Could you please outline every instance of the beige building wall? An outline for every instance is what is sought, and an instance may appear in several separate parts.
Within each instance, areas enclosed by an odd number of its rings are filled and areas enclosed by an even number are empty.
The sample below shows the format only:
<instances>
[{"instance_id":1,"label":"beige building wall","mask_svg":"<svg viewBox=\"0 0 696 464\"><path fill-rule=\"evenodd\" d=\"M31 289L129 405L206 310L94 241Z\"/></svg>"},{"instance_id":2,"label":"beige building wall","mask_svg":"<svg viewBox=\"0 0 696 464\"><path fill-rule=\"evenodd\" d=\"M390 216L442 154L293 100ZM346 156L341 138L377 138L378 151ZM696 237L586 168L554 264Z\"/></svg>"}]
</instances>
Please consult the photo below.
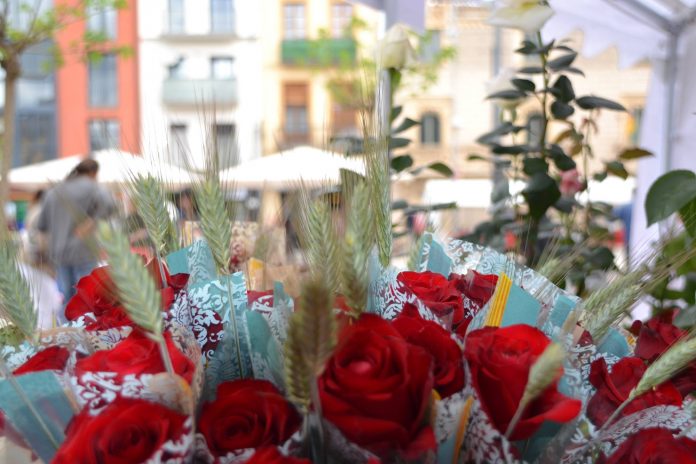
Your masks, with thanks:
<instances>
[{"instance_id":1,"label":"beige building wall","mask_svg":"<svg viewBox=\"0 0 696 464\"><path fill-rule=\"evenodd\" d=\"M423 94L408 88L398 96L405 101L405 114L414 119L420 119L424 113L435 111L440 117L441 144L427 146L420 143L420 128L412 128L408 134L416 143L408 150L418 163L441 161L449 163L459 178L480 178L490 176L491 165L478 161L467 161L468 155L473 153L488 155L487 147L478 145L476 139L491 129L494 123L493 105L486 100L487 84L493 77L493 55L495 44L495 30L485 23L489 11L484 8L455 8L449 5L433 5L427 9L426 24L427 29L440 31L442 45L449 45L456 49L456 57L442 68L437 82ZM628 113L604 111L597 118L598 133L592 135L595 157L591 169L597 169L602 161L610 161L624 149L632 145L631 130L637 123L634 117L643 108L651 67L646 63L619 70L617 52L611 48L594 58L578 57L574 65L584 71L586 76L571 76L577 95L597 95L620 102L628 109ZM509 30L500 30L501 69L525 66L524 57L514 53L524 39L521 33ZM518 123L522 123L529 114L540 111L538 102L530 101L519 109ZM582 44L582 34L577 33L569 37L572 47L579 51ZM554 123L550 129L552 135L566 129L562 123ZM583 110L571 118L578 124L588 115Z\"/></svg>"},{"instance_id":2,"label":"beige building wall","mask_svg":"<svg viewBox=\"0 0 696 464\"><path fill-rule=\"evenodd\" d=\"M272 153L286 145L285 120L286 84L302 84L307 86L307 100L309 135L307 142L312 145L319 146L325 145L331 135L333 104L327 85L328 79L333 71L316 69L308 66L282 64L282 45L286 34L284 30L284 5L304 5L305 19L305 38L310 39L318 39L321 30L330 31L332 23L332 5L350 5L353 14L367 22L369 31L377 31L381 14L366 6L356 5L338 0L261 0L263 4L263 24L260 38L263 52L264 90L263 104L264 108L263 138L264 154ZM357 39L365 43L375 42L363 32Z\"/></svg>"}]
</instances>

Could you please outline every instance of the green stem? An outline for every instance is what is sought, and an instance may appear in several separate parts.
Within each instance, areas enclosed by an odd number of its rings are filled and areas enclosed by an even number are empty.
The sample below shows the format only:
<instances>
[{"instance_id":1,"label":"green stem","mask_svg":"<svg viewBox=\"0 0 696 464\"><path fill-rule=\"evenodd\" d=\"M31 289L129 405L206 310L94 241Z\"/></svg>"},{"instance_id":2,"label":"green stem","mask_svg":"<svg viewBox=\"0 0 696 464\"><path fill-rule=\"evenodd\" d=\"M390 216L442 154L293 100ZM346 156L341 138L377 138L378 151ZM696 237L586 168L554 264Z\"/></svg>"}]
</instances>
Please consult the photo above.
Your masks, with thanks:
<instances>
[{"instance_id":1,"label":"green stem","mask_svg":"<svg viewBox=\"0 0 696 464\"><path fill-rule=\"evenodd\" d=\"M241 347L238 328L237 325L236 313L233 302L233 294L231 280L231 276L228 274L224 274L223 277L227 282L228 298L230 315L230 319L229 323L233 330L233 336L235 340L237 360L240 368L240 373L243 380L246 377L241 353Z\"/></svg>"},{"instance_id":2,"label":"green stem","mask_svg":"<svg viewBox=\"0 0 696 464\"><path fill-rule=\"evenodd\" d=\"M174 375L175 373L173 365L170 357L165 339L160 335L158 342L160 353L166 370L169 374Z\"/></svg>"},{"instance_id":3,"label":"green stem","mask_svg":"<svg viewBox=\"0 0 696 464\"><path fill-rule=\"evenodd\" d=\"M585 236L589 237L591 217L590 185L589 172L589 158L591 154L590 139L592 130L594 112L590 110L588 119L586 124L585 133L583 139L582 154L583 152L583 174L585 182L585 191L587 198L585 217Z\"/></svg>"},{"instance_id":4,"label":"green stem","mask_svg":"<svg viewBox=\"0 0 696 464\"><path fill-rule=\"evenodd\" d=\"M548 52L541 52L540 56L543 72L543 91L541 99L542 103L542 120L543 118L542 130L540 140L540 152L542 156L545 156L546 150L546 138L548 123L548 119L547 100L548 94L547 90L549 85L550 76L548 70ZM537 31L537 36L538 44L540 49L544 47L541 31Z\"/></svg>"}]
</instances>

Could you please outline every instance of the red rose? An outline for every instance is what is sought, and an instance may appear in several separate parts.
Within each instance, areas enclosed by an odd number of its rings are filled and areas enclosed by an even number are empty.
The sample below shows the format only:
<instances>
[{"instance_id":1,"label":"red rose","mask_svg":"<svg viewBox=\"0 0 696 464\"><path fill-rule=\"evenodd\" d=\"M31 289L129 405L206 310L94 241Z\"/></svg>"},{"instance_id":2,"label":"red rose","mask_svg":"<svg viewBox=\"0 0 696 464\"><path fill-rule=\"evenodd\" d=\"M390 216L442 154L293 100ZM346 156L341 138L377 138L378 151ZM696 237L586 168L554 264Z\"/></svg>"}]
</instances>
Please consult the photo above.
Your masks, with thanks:
<instances>
[{"instance_id":1,"label":"red rose","mask_svg":"<svg viewBox=\"0 0 696 464\"><path fill-rule=\"evenodd\" d=\"M128 375L155 374L165 372L165 367L160 352L158 343L138 331L134 331L125 339L109 350L100 350L87 357L76 362L75 370L78 378L86 371L97 372L115 372L122 376ZM195 371L195 364L181 352L172 340L168 333L164 334L170 358L176 374L191 382Z\"/></svg>"},{"instance_id":2,"label":"red rose","mask_svg":"<svg viewBox=\"0 0 696 464\"><path fill-rule=\"evenodd\" d=\"M465 312L462 320L455 329L456 333L464 337L471 321L490 299L494 293L498 280L498 276L494 274L488 275L479 273L471 269L464 275L453 273L449 276L449 280L453 282L458 291L461 292L465 300L468 300L469 304L465 306Z\"/></svg>"},{"instance_id":3,"label":"red rose","mask_svg":"<svg viewBox=\"0 0 696 464\"><path fill-rule=\"evenodd\" d=\"M493 424L501 433L505 433L509 424L517 409L526 386L531 367L550 342L543 332L533 327L525 325L514 325L504 328L487 327L473 331L467 337L464 353L470 368L473 386L478 394L483 408ZM581 408L581 402L567 397L557 392L557 381L551 385L528 406L511 435L511 440L522 440L528 438L537 431L544 421L567 422L576 417ZM558 377L562 375L561 369Z\"/></svg>"},{"instance_id":4,"label":"red rose","mask_svg":"<svg viewBox=\"0 0 696 464\"><path fill-rule=\"evenodd\" d=\"M301 418L294 408L270 382L262 380L238 380L223 383L218 386L216 400L207 404L203 407L198 426L201 433L205 436L209 449L214 456L221 457L235 450L281 445L291 437L301 426Z\"/></svg>"},{"instance_id":5,"label":"red rose","mask_svg":"<svg viewBox=\"0 0 696 464\"><path fill-rule=\"evenodd\" d=\"M54 370L61 371L64 369L69 357L69 351L62 347L56 346L52 346L38 352L31 357L23 364L13 371L14 375L19 375L31 372L35 372L47 370Z\"/></svg>"},{"instance_id":6,"label":"red rose","mask_svg":"<svg viewBox=\"0 0 696 464\"><path fill-rule=\"evenodd\" d=\"M118 399L96 416L90 416L86 410L74 417L67 429L66 438L53 460L53 464L121 464L145 462L168 441L178 439L184 432L185 417L161 405L137 399ZM164 454L162 462L168 457Z\"/></svg>"},{"instance_id":7,"label":"red rose","mask_svg":"<svg viewBox=\"0 0 696 464\"><path fill-rule=\"evenodd\" d=\"M256 450L249 460L246 461L246 464L311 464L311 461L307 459L284 456L278 451L277 447L269 446Z\"/></svg>"},{"instance_id":8,"label":"red rose","mask_svg":"<svg viewBox=\"0 0 696 464\"><path fill-rule=\"evenodd\" d=\"M652 319L645 323L636 320L631 327L631 332L637 337L636 346L634 352L636 356L650 363L654 362L656 359L678 340L686 335L687 331L680 329L672 324L674 314L671 310L657 317ZM674 385L684 397L696 389L696 363L690 363L692 364L674 377L671 381Z\"/></svg>"},{"instance_id":9,"label":"red rose","mask_svg":"<svg viewBox=\"0 0 696 464\"><path fill-rule=\"evenodd\" d=\"M626 439L609 458L601 462L607 464L696 464L696 442L687 438L675 438L669 430L658 428L651 428L642 430Z\"/></svg>"},{"instance_id":10,"label":"red rose","mask_svg":"<svg viewBox=\"0 0 696 464\"><path fill-rule=\"evenodd\" d=\"M87 321L87 330L99 330L133 324L128 317L119 300L116 286L110 276L108 266L103 266L95 269L88 275L79 280L76 286L76 294L66 303L65 315L68 320L74 320L89 313L93 313L94 321ZM188 274L170 275L164 266L163 270L167 286L163 287L159 264L153 260L146 264L157 286L161 291L163 309L169 308L173 302L177 293L186 286L188 279Z\"/></svg>"},{"instance_id":11,"label":"red rose","mask_svg":"<svg viewBox=\"0 0 696 464\"><path fill-rule=\"evenodd\" d=\"M688 333L672 324L672 314L671 313L654 318L644 323L640 321L635 321L631 327L631 331L637 338L635 350L635 356L647 361L652 362L659 357L662 353L679 339Z\"/></svg>"},{"instance_id":12,"label":"red rose","mask_svg":"<svg viewBox=\"0 0 696 464\"><path fill-rule=\"evenodd\" d=\"M433 359L424 349L408 343L400 333L388 322L375 315L364 314L353 324L345 327L341 332L337 346L319 380L319 391L324 417L334 424L349 440L380 456L390 455L395 452L412 458L436 447L433 431L427 424L427 416L433 385Z\"/></svg>"},{"instance_id":13,"label":"red rose","mask_svg":"<svg viewBox=\"0 0 696 464\"><path fill-rule=\"evenodd\" d=\"M622 359L612 367L611 373L608 372L607 365L603 358L599 358L592 363L589 378L590 382L597 390L590 400L587 407L587 416L596 426L601 426L628 397L631 391L637 384L647 368L641 359L632 357ZM641 410L658 405L674 405L678 406L682 404L682 396L671 382L665 382L652 390L632 400L619 416L626 416Z\"/></svg>"},{"instance_id":14,"label":"red rose","mask_svg":"<svg viewBox=\"0 0 696 464\"><path fill-rule=\"evenodd\" d=\"M456 287L455 283L449 281L442 275L428 271L422 272L414 272L406 271L398 274L397 279L404 287L422 301L422 303L442 319L449 322L454 325L458 324L462 321L464 314L462 295Z\"/></svg>"},{"instance_id":15,"label":"red rose","mask_svg":"<svg viewBox=\"0 0 696 464\"><path fill-rule=\"evenodd\" d=\"M474 270L469 270L466 275L453 273L449 275L449 280L454 282L457 289L467 298L477 305L480 310L490 300L495 290L498 280L498 276L494 274L481 274Z\"/></svg>"},{"instance_id":16,"label":"red rose","mask_svg":"<svg viewBox=\"0 0 696 464\"><path fill-rule=\"evenodd\" d=\"M458 344L453 340L450 333L435 322L425 320L421 318L416 307L407 303L402 312L392 323L399 333L410 343L421 347L430 353L434 361L434 388L442 398L446 398L460 391L464 386L464 372L462 351Z\"/></svg>"}]
</instances>

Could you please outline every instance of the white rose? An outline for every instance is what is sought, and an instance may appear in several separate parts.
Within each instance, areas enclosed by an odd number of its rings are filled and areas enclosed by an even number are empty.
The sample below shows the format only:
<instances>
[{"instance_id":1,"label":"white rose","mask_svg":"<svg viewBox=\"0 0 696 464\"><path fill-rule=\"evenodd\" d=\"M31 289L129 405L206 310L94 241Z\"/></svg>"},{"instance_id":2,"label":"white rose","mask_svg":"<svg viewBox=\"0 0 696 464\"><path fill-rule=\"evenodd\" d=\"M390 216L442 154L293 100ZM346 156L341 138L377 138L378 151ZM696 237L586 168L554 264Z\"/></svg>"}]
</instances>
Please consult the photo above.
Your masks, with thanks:
<instances>
[{"instance_id":1,"label":"white rose","mask_svg":"<svg viewBox=\"0 0 696 464\"><path fill-rule=\"evenodd\" d=\"M490 25L503 27L520 29L529 33L533 33L541 29L548 19L555 13L550 6L543 4L538 0L500 0L488 19Z\"/></svg>"},{"instance_id":2,"label":"white rose","mask_svg":"<svg viewBox=\"0 0 696 464\"><path fill-rule=\"evenodd\" d=\"M515 70L510 68L505 68L487 84L486 88L488 96L499 92L510 90L517 90L512 81L516 76ZM523 98L513 99L492 98L491 101L500 107L507 110L512 110L514 109L523 102Z\"/></svg>"},{"instance_id":3,"label":"white rose","mask_svg":"<svg viewBox=\"0 0 696 464\"><path fill-rule=\"evenodd\" d=\"M394 24L387 32L384 38L378 43L377 54L377 62L380 68L385 69L393 68L397 69L401 69L415 61L415 51L409 39L409 31L407 27L401 24Z\"/></svg>"}]
</instances>

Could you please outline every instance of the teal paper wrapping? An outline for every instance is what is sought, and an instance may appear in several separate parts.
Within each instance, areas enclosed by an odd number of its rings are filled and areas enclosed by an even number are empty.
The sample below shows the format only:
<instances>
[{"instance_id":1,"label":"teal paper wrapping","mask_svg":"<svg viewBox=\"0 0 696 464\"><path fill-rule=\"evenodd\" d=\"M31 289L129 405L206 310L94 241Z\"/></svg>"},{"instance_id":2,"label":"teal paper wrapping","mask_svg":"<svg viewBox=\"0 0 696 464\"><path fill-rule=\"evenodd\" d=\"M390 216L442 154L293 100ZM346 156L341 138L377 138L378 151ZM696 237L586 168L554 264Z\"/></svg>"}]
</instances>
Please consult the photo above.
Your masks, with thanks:
<instances>
[{"instance_id":1,"label":"teal paper wrapping","mask_svg":"<svg viewBox=\"0 0 696 464\"><path fill-rule=\"evenodd\" d=\"M516 284L512 284L501 323L501 327L505 327L516 324L526 324L534 327L538 318L541 305L536 299Z\"/></svg>"},{"instance_id":2,"label":"teal paper wrapping","mask_svg":"<svg viewBox=\"0 0 696 464\"><path fill-rule=\"evenodd\" d=\"M435 240L431 240L427 264L427 270L440 274L447 278L450 273L452 265L452 261L449 257L440 243Z\"/></svg>"},{"instance_id":3,"label":"teal paper wrapping","mask_svg":"<svg viewBox=\"0 0 696 464\"><path fill-rule=\"evenodd\" d=\"M0 380L0 408L8 420L23 437L27 443L44 462L50 462L57 450L51 442L62 443L64 439L64 431L74 414L69 400L53 372L49 371L29 373L14 377L42 420L48 430L45 429L8 380ZM48 436L49 432L53 440Z\"/></svg>"}]
</instances>

